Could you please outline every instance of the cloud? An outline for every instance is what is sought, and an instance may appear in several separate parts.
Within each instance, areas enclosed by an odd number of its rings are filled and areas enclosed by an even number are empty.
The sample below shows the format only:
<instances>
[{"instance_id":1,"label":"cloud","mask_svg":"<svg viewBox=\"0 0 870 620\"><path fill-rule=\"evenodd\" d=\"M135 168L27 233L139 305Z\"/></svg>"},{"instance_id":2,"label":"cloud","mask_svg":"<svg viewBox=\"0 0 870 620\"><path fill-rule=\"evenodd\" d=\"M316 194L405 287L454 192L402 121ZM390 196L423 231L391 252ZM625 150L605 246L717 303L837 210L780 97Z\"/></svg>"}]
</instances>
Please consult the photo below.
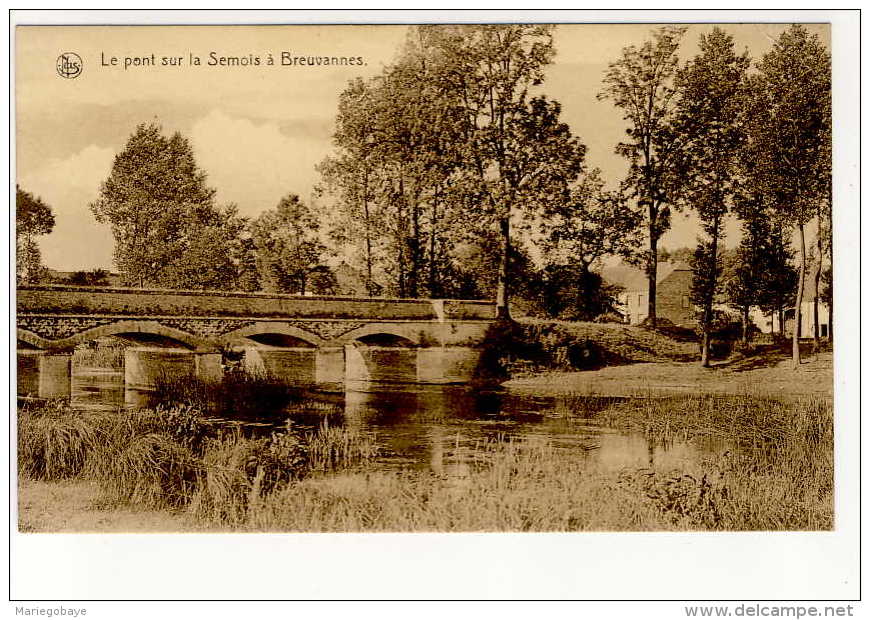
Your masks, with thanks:
<instances>
[{"instance_id":1,"label":"cloud","mask_svg":"<svg viewBox=\"0 0 870 620\"><path fill-rule=\"evenodd\" d=\"M88 269L97 267L106 268L111 266L114 243L109 227L97 223L87 205L97 197L101 182L108 176L114 157L114 150L91 144L69 157L51 159L31 172L19 174L18 182L23 188L40 197L53 209L56 222L53 232L39 240L43 261L46 266L62 270Z\"/></svg>"},{"instance_id":2,"label":"cloud","mask_svg":"<svg viewBox=\"0 0 870 620\"><path fill-rule=\"evenodd\" d=\"M312 135L311 130L293 132L291 128L272 122L256 123L245 118L235 117L222 111L214 110L194 124L191 137L198 164L209 174L208 183L217 189L220 202L236 202L242 215L255 216L266 209L274 208L283 195L294 192L307 201L316 179L315 165L325 157L329 148L329 133L323 136Z\"/></svg>"}]
</instances>

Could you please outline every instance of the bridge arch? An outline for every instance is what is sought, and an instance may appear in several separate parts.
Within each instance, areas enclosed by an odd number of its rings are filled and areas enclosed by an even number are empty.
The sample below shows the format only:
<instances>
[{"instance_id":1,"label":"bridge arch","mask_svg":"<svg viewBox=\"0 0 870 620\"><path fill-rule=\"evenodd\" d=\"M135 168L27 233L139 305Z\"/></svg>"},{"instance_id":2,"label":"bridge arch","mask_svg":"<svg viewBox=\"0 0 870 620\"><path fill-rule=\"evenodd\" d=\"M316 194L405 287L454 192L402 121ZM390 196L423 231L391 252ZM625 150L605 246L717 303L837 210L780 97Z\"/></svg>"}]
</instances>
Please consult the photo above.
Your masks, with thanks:
<instances>
[{"instance_id":1,"label":"bridge arch","mask_svg":"<svg viewBox=\"0 0 870 620\"><path fill-rule=\"evenodd\" d=\"M76 345L106 336L120 336L127 335L134 336L138 334L169 339L178 343L182 346L192 350L209 351L215 349L214 345L205 339L174 328L168 327L154 320L122 320L86 329L64 339L50 340L42 337L30 331L18 328L17 333L18 339L36 348L48 351L57 351L73 349Z\"/></svg>"},{"instance_id":2,"label":"bridge arch","mask_svg":"<svg viewBox=\"0 0 870 620\"><path fill-rule=\"evenodd\" d=\"M254 344L258 342L252 337L274 334L294 338L305 342L314 347L320 347L326 344L326 340L313 333L285 322L275 321L260 321L250 325L230 332L221 337L226 341L234 345L249 344Z\"/></svg>"},{"instance_id":3,"label":"bridge arch","mask_svg":"<svg viewBox=\"0 0 870 620\"><path fill-rule=\"evenodd\" d=\"M350 331L336 340L338 344L349 344L373 342L380 336L391 337L409 343L414 347L419 347L425 345L418 325L398 323L371 323Z\"/></svg>"}]
</instances>

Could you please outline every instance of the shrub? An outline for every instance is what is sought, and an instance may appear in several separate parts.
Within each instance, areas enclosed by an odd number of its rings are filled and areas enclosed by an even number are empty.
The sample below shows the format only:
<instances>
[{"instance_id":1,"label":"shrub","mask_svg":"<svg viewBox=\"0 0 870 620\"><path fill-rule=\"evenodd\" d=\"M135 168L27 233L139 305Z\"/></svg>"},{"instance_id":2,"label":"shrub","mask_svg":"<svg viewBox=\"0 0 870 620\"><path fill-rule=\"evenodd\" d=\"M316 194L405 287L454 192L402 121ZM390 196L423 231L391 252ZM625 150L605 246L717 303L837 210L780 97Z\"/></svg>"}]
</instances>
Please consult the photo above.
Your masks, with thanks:
<instances>
[{"instance_id":1,"label":"shrub","mask_svg":"<svg viewBox=\"0 0 870 620\"><path fill-rule=\"evenodd\" d=\"M481 354L477 365L474 371L472 381L477 384L498 383L509 378L508 367L513 357L517 356L527 358L530 354L529 348L521 327L513 321L508 320L494 322L488 327L481 345Z\"/></svg>"}]
</instances>

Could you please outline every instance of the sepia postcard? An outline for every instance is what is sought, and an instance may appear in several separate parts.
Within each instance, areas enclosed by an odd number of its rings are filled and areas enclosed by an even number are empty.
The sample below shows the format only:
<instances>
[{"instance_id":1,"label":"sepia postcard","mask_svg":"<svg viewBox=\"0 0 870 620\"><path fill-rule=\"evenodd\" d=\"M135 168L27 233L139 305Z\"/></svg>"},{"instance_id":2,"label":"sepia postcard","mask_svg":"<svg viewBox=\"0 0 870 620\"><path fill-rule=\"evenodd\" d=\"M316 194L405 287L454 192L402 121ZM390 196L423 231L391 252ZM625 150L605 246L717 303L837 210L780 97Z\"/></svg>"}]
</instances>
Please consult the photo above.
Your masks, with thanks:
<instances>
[{"instance_id":1,"label":"sepia postcard","mask_svg":"<svg viewBox=\"0 0 870 620\"><path fill-rule=\"evenodd\" d=\"M679 14L639 24L629 12L590 16L521 12L420 15L419 23L395 23L377 12L355 19L324 11L312 24L293 14L197 13L70 16L69 26L36 13L12 15L10 69L13 298L16 361L10 410L15 456L10 484L14 598L83 599L848 599L857 593L858 315L853 299L858 254L857 126L857 39L850 12ZM120 550L143 561L126 576L109 569ZM262 562L281 569L260 581L237 568ZM197 567L191 581L181 579L186 561Z\"/></svg>"}]
</instances>

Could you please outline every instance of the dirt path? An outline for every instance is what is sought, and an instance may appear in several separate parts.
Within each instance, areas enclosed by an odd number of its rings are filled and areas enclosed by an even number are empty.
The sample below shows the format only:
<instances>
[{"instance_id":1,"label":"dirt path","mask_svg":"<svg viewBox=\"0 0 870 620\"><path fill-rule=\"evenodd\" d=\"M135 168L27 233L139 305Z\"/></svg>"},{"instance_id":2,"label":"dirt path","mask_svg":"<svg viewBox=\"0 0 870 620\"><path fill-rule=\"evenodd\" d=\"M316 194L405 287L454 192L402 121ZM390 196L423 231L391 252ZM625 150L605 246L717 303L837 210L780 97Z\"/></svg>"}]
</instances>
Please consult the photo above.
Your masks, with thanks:
<instances>
[{"instance_id":1,"label":"dirt path","mask_svg":"<svg viewBox=\"0 0 870 620\"><path fill-rule=\"evenodd\" d=\"M643 395L651 393L674 393L697 392L783 397L816 395L831 398L833 393L832 353L822 353L815 357L811 356L796 370L792 369L790 359L758 359L750 358L705 369L695 362L646 363L607 367L596 371L570 372L555 372L514 379L505 383L504 387L514 390L544 392L577 392L603 395L624 396Z\"/></svg>"},{"instance_id":2,"label":"dirt path","mask_svg":"<svg viewBox=\"0 0 870 620\"><path fill-rule=\"evenodd\" d=\"M101 506L99 499L100 494L96 483L75 480L71 481L45 482L21 480L18 486L18 517L19 531L23 533L38 533L42 532L63 533L186 532L203 531L202 526L195 524L184 515L123 506Z\"/></svg>"}]
</instances>

